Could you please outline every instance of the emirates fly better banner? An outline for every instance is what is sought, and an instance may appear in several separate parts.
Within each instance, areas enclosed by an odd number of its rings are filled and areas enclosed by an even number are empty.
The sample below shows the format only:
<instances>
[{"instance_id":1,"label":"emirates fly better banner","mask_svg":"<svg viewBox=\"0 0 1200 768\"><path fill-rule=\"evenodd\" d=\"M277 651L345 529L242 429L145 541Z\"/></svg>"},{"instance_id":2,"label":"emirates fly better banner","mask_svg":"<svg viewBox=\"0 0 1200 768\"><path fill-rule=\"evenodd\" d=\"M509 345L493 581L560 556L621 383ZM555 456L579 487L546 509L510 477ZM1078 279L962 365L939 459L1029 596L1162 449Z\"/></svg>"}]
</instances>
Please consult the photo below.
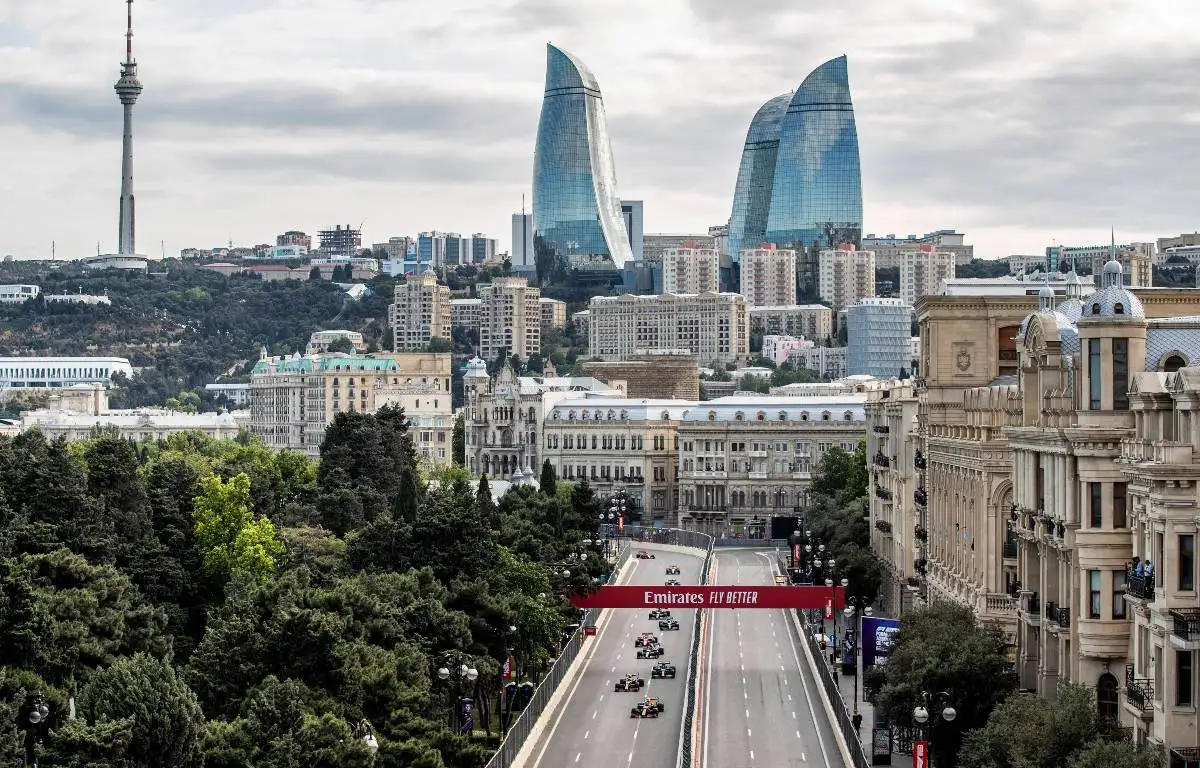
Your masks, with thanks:
<instances>
[{"instance_id":1,"label":"emirates fly better banner","mask_svg":"<svg viewBox=\"0 0 1200 768\"><path fill-rule=\"evenodd\" d=\"M634 586L605 586L588 595L572 597L571 602L579 608L739 608L782 609L825 609L832 603L833 608L839 610L844 607L844 596L842 587L765 585L761 586Z\"/></svg>"}]
</instances>

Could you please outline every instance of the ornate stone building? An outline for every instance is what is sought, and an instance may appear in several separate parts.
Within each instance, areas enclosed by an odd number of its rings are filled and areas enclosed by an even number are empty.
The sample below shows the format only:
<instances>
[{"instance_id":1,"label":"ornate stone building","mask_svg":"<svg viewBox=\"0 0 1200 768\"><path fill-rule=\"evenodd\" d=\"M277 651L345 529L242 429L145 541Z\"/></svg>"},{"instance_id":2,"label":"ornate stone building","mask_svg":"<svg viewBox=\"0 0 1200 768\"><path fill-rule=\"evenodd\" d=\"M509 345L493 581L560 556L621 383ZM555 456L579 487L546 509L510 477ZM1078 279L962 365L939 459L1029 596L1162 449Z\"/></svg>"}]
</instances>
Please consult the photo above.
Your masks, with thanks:
<instances>
[{"instance_id":1,"label":"ornate stone building","mask_svg":"<svg viewBox=\"0 0 1200 768\"><path fill-rule=\"evenodd\" d=\"M496 478L507 479L522 469L527 469L536 475L540 470L542 459L540 448L544 415L549 407L559 400L592 392L613 393L609 386L594 379L582 377L556 377L553 365L547 364L543 377L517 376L510 365L506 363L494 380L488 375L486 362L476 357L468 362L464 380L466 403L466 463L470 472Z\"/></svg>"}]
</instances>

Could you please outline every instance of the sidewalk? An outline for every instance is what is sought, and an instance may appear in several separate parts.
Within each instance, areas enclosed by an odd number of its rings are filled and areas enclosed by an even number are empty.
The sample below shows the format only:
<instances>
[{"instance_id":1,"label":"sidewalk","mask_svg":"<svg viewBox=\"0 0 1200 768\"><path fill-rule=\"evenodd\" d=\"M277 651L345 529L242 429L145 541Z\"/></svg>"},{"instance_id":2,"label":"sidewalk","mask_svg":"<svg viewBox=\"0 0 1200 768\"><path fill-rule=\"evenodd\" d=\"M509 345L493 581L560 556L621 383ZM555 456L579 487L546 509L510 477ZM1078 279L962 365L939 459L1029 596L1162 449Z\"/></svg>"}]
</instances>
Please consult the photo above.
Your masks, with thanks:
<instances>
[{"instance_id":1,"label":"sidewalk","mask_svg":"<svg viewBox=\"0 0 1200 768\"><path fill-rule=\"evenodd\" d=\"M858 682L858 710L862 717L860 736L866 755L870 758L872 754L872 730L875 715L872 705L862 699L862 680L861 673ZM847 711L853 714L854 708L855 679L853 674L847 675L841 674L840 658L836 666L838 674L836 678L843 702ZM890 765L896 768L912 768L912 756L908 754L903 754L893 751ZM824 662L828 664L828 655Z\"/></svg>"}]
</instances>

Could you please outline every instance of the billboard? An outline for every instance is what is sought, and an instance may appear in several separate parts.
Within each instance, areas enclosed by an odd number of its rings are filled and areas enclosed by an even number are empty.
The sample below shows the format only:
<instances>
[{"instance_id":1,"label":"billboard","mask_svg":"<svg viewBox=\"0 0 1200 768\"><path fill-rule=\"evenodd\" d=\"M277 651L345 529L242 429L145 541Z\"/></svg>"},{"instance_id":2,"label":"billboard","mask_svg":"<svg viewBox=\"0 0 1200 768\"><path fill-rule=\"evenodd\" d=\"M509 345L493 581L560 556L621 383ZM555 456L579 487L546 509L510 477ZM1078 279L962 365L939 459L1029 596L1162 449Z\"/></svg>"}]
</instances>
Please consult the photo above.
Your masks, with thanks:
<instances>
[{"instance_id":1,"label":"billboard","mask_svg":"<svg viewBox=\"0 0 1200 768\"><path fill-rule=\"evenodd\" d=\"M762 585L758 586L605 586L587 595L571 597L571 602L578 608L749 608L772 609L818 608L828 610L844 608L844 590L840 587Z\"/></svg>"},{"instance_id":2,"label":"billboard","mask_svg":"<svg viewBox=\"0 0 1200 768\"><path fill-rule=\"evenodd\" d=\"M862 669L864 673L877 664L885 664L891 651L894 634L898 631L900 624L898 619L863 616L862 621L862 635L861 639L862 657Z\"/></svg>"}]
</instances>

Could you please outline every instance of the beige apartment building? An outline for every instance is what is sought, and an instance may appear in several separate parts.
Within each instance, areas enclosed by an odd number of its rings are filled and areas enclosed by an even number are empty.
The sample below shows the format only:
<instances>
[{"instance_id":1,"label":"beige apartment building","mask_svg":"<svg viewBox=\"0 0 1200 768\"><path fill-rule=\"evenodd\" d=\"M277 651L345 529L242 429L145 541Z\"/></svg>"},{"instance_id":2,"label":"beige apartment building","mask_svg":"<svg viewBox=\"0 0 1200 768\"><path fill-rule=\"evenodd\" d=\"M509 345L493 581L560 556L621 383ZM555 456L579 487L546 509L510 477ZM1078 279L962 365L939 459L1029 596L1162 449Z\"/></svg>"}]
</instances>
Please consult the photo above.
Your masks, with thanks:
<instances>
[{"instance_id":1,"label":"beige apartment building","mask_svg":"<svg viewBox=\"0 0 1200 768\"><path fill-rule=\"evenodd\" d=\"M681 527L717 535L744 532L757 517L761 525L774 515L801 515L813 468L830 447L836 446L852 452L865 437L864 408L866 395L857 393L810 397L730 396L694 404L685 411L678 427L679 451L679 487L678 514Z\"/></svg>"},{"instance_id":2,"label":"beige apartment building","mask_svg":"<svg viewBox=\"0 0 1200 768\"><path fill-rule=\"evenodd\" d=\"M522 469L538 474L542 463L541 439L545 412L560 400L594 392L610 395L620 394L601 381L584 377L558 377L552 364L547 363L542 376L518 376L507 361L494 378L489 376L486 362L478 357L468 362L464 378L464 390L466 402L466 466L473 473L506 480Z\"/></svg>"},{"instance_id":3,"label":"beige apartment building","mask_svg":"<svg viewBox=\"0 0 1200 768\"><path fill-rule=\"evenodd\" d=\"M746 298L737 293L705 293L696 295L668 294L653 296L637 296L593 297L589 303L588 330L591 356L606 361L630 359L644 349L688 349L703 362L743 363L749 355L749 326Z\"/></svg>"},{"instance_id":4,"label":"beige apartment building","mask_svg":"<svg viewBox=\"0 0 1200 768\"><path fill-rule=\"evenodd\" d=\"M835 250L822 250L819 255L818 268L818 291L822 300L828 302L836 310L858 304L862 299L875 297L875 254L871 251L854 250L849 246Z\"/></svg>"},{"instance_id":5,"label":"beige apartment building","mask_svg":"<svg viewBox=\"0 0 1200 768\"><path fill-rule=\"evenodd\" d=\"M541 328L545 330L566 328L567 320L567 305L563 301L545 297L539 297L539 303Z\"/></svg>"},{"instance_id":6,"label":"beige apartment building","mask_svg":"<svg viewBox=\"0 0 1200 768\"><path fill-rule=\"evenodd\" d=\"M479 298L459 298L450 300L451 310L451 328L470 328L478 330L481 324L483 305L483 300Z\"/></svg>"},{"instance_id":7,"label":"beige apartment building","mask_svg":"<svg viewBox=\"0 0 1200 768\"><path fill-rule=\"evenodd\" d=\"M606 497L623 489L639 511L642 524L675 526L677 498L676 471L679 452L677 444L679 422L693 402L593 396L569 398L556 402L545 420L544 453L560 478L570 481L586 478L599 497Z\"/></svg>"},{"instance_id":8,"label":"beige apartment building","mask_svg":"<svg viewBox=\"0 0 1200 768\"><path fill-rule=\"evenodd\" d=\"M527 278L495 278L490 284L478 287L481 300L480 335L481 356L487 360L495 359L502 349L524 361L541 352L542 312L539 289L528 285Z\"/></svg>"},{"instance_id":9,"label":"beige apartment building","mask_svg":"<svg viewBox=\"0 0 1200 768\"><path fill-rule=\"evenodd\" d=\"M698 359L690 350L640 350L632 359L609 362L590 361L583 363L582 368L585 375L608 383L629 398L700 400L700 385Z\"/></svg>"},{"instance_id":10,"label":"beige apartment building","mask_svg":"<svg viewBox=\"0 0 1200 768\"><path fill-rule=\"evenodd\" d=\"M431 270L422 275L411 275L403 282L396 285L394 293L394 303L389 306L389 320L393 333L393 349L397 352L418 352L426 349L433 338L451 339L451 303L449 287L440 284Z\"/></svg>"},{"instance_id":11,"label":"beige apartment building","mask_svg":"<svg viewBox=\"0 0 1200 768\"><path fill-rule=\"evenodd\" d=\"M818 342L833 337L833 310L823 305L765 306L751 306L748 311L752 330L761 332L765 335L783 335L801 337Z\"/></svg>"},{"instance_id":12,"label":"beige apartment building","mask_svg":"<svg viewBox=\"0 0 1200 768\"><path fill-rule=\"evenodd\" d=\"M894 380L878 383L867 391L865 408L867 459L871 482L869 501L872 549L878 554L884 566L886 576L880 590L880 602L885 615L901 616L919 600L918 566L927 560L928 522L924 513L927 508L927 499L918 512L918 502L923 498L917 492L922 486L927 465L920 447L920 438L917 432L918 397L911 381Z\"/></svg>"},{"instance_id":13,"label":"beige apartment building","mask_svg":"<svg viewBox=\"0 0 1200 768\"><path fill-rule=\"evenodd\" d=\"M796 304L796 282L797 256L794 250L771 248L743 249L740 253L740 293L745 296L749 306L788 306Z\"/></svg>"},{"instance_id":14,"label":"beige apartment building","mask_svg":"<svg viewBox=\"0 0 1200 768\"><path fill-rule=\"evenodd\" d=\"M954 253L946 251L939 251L930 245L915 251L905 251L900 254L899 275L899 287L901 300L909 306L915 306L916 301L924 296L938 293L939 283L943 280L953 280L956 276L956 258Z\"/></svg>"},{"instance_id":15,"label":"beige apartment building","mask_svg":"<svg viewBox=\"0 0 1200 768\"><path fill-rule=\"evenodd\" d=\"M447 353L406 353L363 355L328 353L302 356L263 357L252 369L250 391L250 430L276 449L301 451L317 458L327 426L339 412L373 413L386 404L403 405L414 431L414 443L420 454L433 463L448 460L452 422L451 391L451 356Z\"/></svg>"},{"instance_id":16,"label":"beige apartment building","mask_svg":"<svg viewBox=\"0 0 1200 768\"><path fill-rule=\"evenodd\" d=\"M715 293L719 291L719 270L720 262L719 253L716 249L694 248L671 248L662 252L662 294L690 294Z\"/></svg>"}]
</instances>

